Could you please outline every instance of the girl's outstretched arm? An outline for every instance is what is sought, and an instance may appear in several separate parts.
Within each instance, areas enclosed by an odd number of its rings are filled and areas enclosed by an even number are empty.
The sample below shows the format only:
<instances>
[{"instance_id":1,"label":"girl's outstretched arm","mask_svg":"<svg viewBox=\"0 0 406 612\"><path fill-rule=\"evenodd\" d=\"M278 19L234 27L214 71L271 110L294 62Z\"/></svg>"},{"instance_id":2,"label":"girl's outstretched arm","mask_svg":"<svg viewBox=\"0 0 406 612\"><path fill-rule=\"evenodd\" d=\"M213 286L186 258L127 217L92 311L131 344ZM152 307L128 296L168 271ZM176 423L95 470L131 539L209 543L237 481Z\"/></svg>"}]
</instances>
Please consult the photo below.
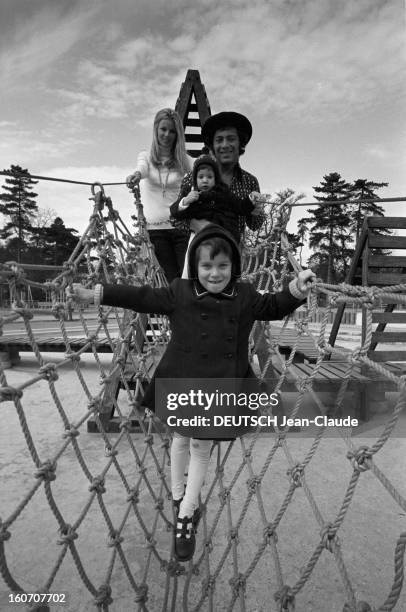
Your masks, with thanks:
<instances>
[{"instance_id":1,"label":"girl's outstretched arm","mask_svg":"<svg viewBox=\"0 0 406 612\"><path fill-rule=\"evenodd\" d=\"M73 284L73 297L81 302L93 303L96 305L105 305L130 309L138 312L160 314L170 314L174 308L175 298L172 287L155 288L145 285L138 287L116 284L97 284L94 289L87 289L79 284Z\"/></svg>"}]
</instances>

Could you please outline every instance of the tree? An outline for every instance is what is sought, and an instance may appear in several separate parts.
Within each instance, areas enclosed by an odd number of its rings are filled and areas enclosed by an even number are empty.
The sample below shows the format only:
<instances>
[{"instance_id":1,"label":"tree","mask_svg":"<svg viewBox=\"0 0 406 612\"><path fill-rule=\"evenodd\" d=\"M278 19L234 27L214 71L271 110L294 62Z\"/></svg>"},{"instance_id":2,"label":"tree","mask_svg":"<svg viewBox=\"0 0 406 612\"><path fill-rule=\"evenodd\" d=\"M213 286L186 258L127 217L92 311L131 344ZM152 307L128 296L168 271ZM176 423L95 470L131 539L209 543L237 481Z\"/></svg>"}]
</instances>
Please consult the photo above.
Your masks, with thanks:
<instances>
[{"instance_id":1,"label":"tree","mask_svg":"<svg viewBox=\"0 0 406 612\"><path fill-rule=\"evenodd\" d=\"M316 273L326 279L328 283L336 282L342 280L345 276L353 250L349 245L352 243L351 228L351 209L343 203L348 197L349 184L336 171L324 176L319 186L312 187L316 193L315 198L321 204L315 209L308 209L309 217L306 224L309 229L309 247L317 252L310 258L309 263L316 264ZM323 204L325 200L336 202L330 205Z\"/></svg>"},{"instance_id":2,"label":"tree","mask_svg":"<svg viewBox=\"0 0 406 612\"><path fill-rule=\"evenodd\" d=\"M31 190L31 186L38 183L31 178L27 169L24 169L17 165L12 165L8 171L9 175L5 180L4 191L0 195L0 211L8 220L0 231L0 238L10 243L9 245L16 254L17 261L21 263L21 256L26 246L27 240L31 237L33 228L32 222L36 215L38 208L36 201L37 194Z\"/></svg>"},{"instance_id":3,"label":"tree","mask_svg":"<svg viewBox=\"0 0 406 612\"><path fill-rule=\"evenodd\" d=\"M365 179L358 179L350 185L349 196L351 200L358 200L358 203L352 205L352 227L358 240L365 217L373 215L376 216L384 216L384 209L377 202L365 202L364 199L380 199L376 194L377 190L388 186L388 182L376 182ZM391 233L387 230L382 230L378 233Z\"/></svg>"},{"instance_id":4,"label":"tree","mask_svg":"<svg viewBox=\"0 0 406 612\"><path fill-rule=\"evenodd\" d=\"M45 227L41 229L41 242L43 245L43 255L44 263L52 265L62 265L69 257L79 241L79 238L73 234L78 234L78 231L73 228L66 228L64 222L60 217L56 217L53 222L49 227Z\"/></svg>"}]
</instances>

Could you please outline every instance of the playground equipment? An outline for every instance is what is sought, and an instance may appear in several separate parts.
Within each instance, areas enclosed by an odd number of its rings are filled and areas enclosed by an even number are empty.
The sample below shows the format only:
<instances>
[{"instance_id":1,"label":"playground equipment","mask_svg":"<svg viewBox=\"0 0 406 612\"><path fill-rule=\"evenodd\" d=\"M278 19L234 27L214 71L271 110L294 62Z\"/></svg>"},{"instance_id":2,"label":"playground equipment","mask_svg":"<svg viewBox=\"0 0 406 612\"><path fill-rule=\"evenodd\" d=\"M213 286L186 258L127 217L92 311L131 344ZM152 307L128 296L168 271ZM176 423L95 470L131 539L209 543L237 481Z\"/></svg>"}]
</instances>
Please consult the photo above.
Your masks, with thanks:
<instances>
[{"instance_id":1,"label":"playground equipment","mask_svg":"<svg viewBox=\"0 0 406 612\"><path fill-rule=\"evenodd\" d=\"M145 227L142 207L136 191L137 216L129 230L101 185L93 185L93 209L87 229L60 274L49 284L62 352L49 357L31 309L19 299L1 321L4 332L16 321L20 321L32 352L17 369L0 366L1 438L0 554L1 609L13 609L17 600L35 612L57 609L57 599L41 599L41 594L66 594L68 612L90 609L124 611L270 610L277 612L346 612L404 610L403 582L406 535L403 516L406 511L404 469L386 453L401 424L406 402L406 386L403 371L370 358L374 307L406 303L406 283L380 287L317 284L302 319L296 322L290 344L281 341L290 321L278 327L258 322L253 329L251 359L259 378L283 394L285 414L295 425L257 431L234 442L213 444L210 473L201 496L202 518L194 560L185 565L175 561L172 548L173 513L168 476L170 433L153 414L141 410L145 381L149 380L171 333L165 317L154 317L112 308L100 308L92 314L75 308L80 333L66 320L57 296L75 280L78 269L87 266L87 287L103 281L161 286L166 282L158 266ZM244 253L245 276L263 290L277 291L292 273L290 247L282 238L289 216L274 210L275 223L268 241ZM327 341L327 322L333 310L355 300L365 306L365 334L354 348L345 350ZM363 412L353 394L371 381L374 374L392 391L391 403L379 413L379 401ZM361 419L362 439L355 428L296 427L296 419L348 415ZM2 279L15 286L30 286L29 276L16 266L1 265ZM326 296L327 304L316 339L309 330L309 320L317 309L317 293ZM316 353L311 363L297 349L306 338L313 339ZM270 364L279 373L276 381L267 380ZM85 430L90 421L96 435ZM395 447L404 441L395 437Z\"/></svg>"}]
</instances>

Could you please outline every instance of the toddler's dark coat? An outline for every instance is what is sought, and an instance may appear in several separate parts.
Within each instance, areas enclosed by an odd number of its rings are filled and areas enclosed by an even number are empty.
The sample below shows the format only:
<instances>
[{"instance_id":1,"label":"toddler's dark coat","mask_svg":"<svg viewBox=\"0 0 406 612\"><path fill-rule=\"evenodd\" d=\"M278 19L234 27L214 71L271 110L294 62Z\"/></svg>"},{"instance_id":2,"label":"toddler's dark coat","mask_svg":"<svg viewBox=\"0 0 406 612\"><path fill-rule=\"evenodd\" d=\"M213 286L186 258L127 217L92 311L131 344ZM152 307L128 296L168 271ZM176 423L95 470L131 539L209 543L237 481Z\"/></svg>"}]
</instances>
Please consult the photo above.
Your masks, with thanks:
<instances>
[{"instance_id":1,"label":"toddler's dark coat","mask_svg":"<svg viewBox=\"0 0 406 612\"><path fill-rule=\"evenodd\" d=\"M238 246L229 234L220 227L211 225L199 232L191 243L189 261L190 279L175 279L167 288L153 288L149 286L133 287L118 285L104 285L103 304L131 309L138 312L168 315L171 329L171 338L164 354L156 370L154 378L227 378L231 379L256 378L249 364L248 353L249 335L255 320L270 320L281 319L299 306L303 302L293 297L288 290L275 294L260 294L250 283L233 280L221 294L211 294L200 285L194 263L196 249L201 242L212 236L221 236L232 244L234 256L233 269L240 274L240 258ZM154 384L153 380L146 393L143 404L154 410Z\"/></svg>"}]
</instances>

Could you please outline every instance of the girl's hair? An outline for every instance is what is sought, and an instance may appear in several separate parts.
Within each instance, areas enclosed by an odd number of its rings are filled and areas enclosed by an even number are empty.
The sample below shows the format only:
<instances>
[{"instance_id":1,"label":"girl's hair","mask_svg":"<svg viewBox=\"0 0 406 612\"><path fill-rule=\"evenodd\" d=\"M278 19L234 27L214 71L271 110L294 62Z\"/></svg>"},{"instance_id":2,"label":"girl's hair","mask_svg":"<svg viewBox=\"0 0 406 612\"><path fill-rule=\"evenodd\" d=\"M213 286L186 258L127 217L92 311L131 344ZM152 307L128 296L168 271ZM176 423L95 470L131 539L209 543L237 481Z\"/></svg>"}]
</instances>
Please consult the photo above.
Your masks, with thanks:
<instances>
[{"instance_id":1,"label":"girl's hair","mask_svg":"<svg viewBox=\"0 0 406 612\"><path fill-rule=\"evenodd\" d=\"M205 240L198 245L196 249L195 258L195 264L197 269L200 257L200 254L202 247L208 247L210 259L214 259L218 254L223 253L229 257L231 262L233 263L233 250L230 242L218 236L215 236L206 240Z\"/></svg>"},{"instance_id":2,"label":"girl's hair","mask_svg":"<svg viewBox=\"0 0 406 612\"><path fill-rule=\"evenodd\" d=\"M150 156L151 162L157 168L161 163L158 140L158 127L161 120L169 120L173 121L176 133L176 137L170 159L168 165L169 167L178 169L181 174L185 174L190 171L190 163L188 159L185 147L185 142L184 131L181 119L178 113L172 109L168 108L165 108L158 111L154 119L153 128L153 140L152 140Z\"/></svg>"}]
</instances>

